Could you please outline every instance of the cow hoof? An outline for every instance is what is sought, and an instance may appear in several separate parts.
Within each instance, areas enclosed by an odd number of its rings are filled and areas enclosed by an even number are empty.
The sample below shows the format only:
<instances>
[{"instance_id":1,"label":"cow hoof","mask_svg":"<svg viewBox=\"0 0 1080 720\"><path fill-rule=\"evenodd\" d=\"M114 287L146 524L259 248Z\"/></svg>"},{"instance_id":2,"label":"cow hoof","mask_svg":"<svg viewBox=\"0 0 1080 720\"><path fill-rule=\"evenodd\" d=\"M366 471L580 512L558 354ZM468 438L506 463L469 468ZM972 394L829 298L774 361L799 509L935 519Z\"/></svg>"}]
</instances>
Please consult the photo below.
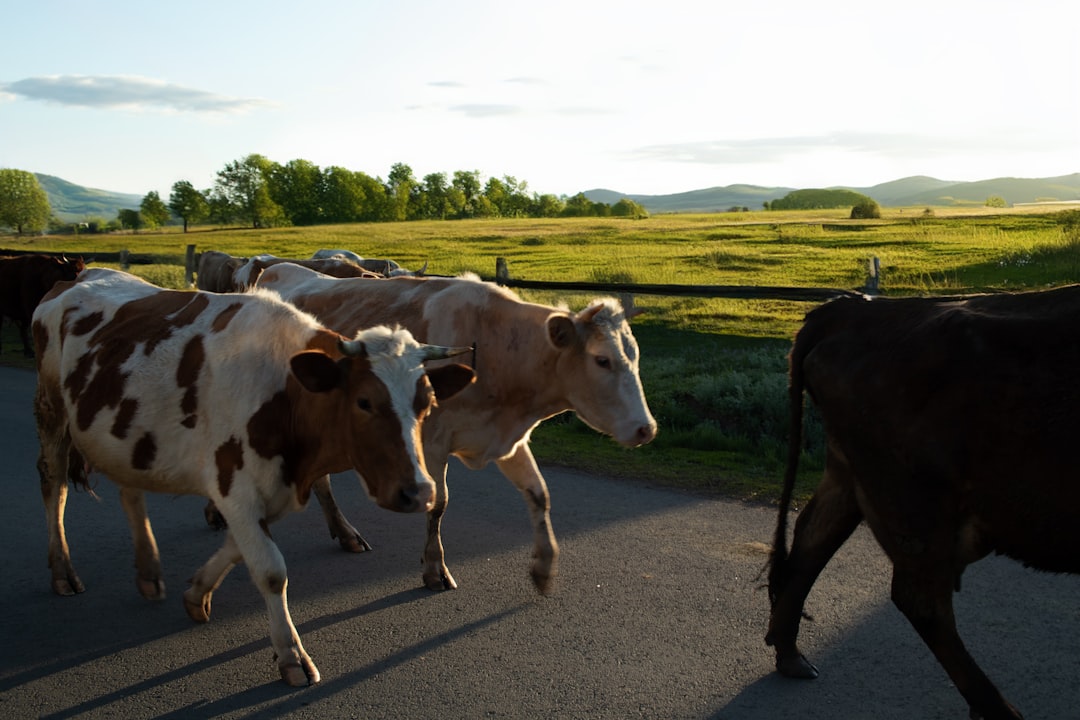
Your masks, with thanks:
<instances>
[{"instance_id":1,"label":"cow hoof","mask_svg":"<svg viewBox=\"0 0 1080 720\"><path fill-rule=\"evenodd\" d=\"M554 592L555 579L553 575L543 574L533 571L531 575L534 586L539 593L546 596Z\"/></svg>"},{"instance_id":2,"label":"cow hoof","mask_svg":"<svg viewBox=\"0 0 1080 720\"><path fill-rule=\"evenodd\" d=\"M166 595L164 582L160 578L154 579L146 579L137 577L136 582L139 593L146 599L159 601L164 599Z\"/></svg>"},{"instance_id":3,"label":"cow hoof","mask_svg":"<svg viewBox=\"0 0 1080 720\"><path fill-rule=\"evenodd\" d=\"M211 612L211 599L212 595L208 593L199 597L189 590L184 592L183 600L185 609L190 618L195 622L200 623L205 623L209 621Z\"/></svg>"},{"instance_id":4,"label":"cow hoof","mask_svg":"<svg viewBox=\"0 0 1080 720\"><path fill-rule=\"evenodd\" d=\"M54 579L52 583L52 588L54 593L61 596L72 596L76 594L84 592L85 588L81 581L73 575L64 579Z\"/></svg>"},{"instance_id":5,"label":"cow hoof","mask_svg":"<svg viewBox=\"0 0 1080 720\"><path fill-rule=\"evenodd\" d=\"M812 664L799 652L793 655L782 657L778 655L776 663L777 671L784 676L799 679L814 679L818 677L819 673L816 667Z\"/></svg>"},{"instance_id":6,"label":"cow hoof","mask_svg":"<svg viewBox=\"0 0 1080 720\"><path fill-rule=\"evenodd\" d=\"M353 553L360 553L373 550L372 548L363 537L358 534L352 535L344 535L338 538L339 544L345 551Z\"/></svg>"},{"instance_id":7,"label":"cow hoof","mask_svg":"<svg viewBox=\"0 0 1080 720\"><path fill-rule=\"evenodd\" d=\"M295 687L302 687L310 685L317 684L321 679L320 673L311 661L308 660L303 664L296 662L280 665L279 670L283 681L290 686Z\"/></svg>"},{"instance_id":8,"label":"cow hoof","mask_svg":"<svg viewBox=\"0 0 1080 720\"><path fill-rule=\"evenodd\" d=\"M447 569L444 568L438 575L429 575L425 573L424 578L424 584L430 590L438 592L457 589L457 585L455 580Z\"/></svg>"}]
</instances>

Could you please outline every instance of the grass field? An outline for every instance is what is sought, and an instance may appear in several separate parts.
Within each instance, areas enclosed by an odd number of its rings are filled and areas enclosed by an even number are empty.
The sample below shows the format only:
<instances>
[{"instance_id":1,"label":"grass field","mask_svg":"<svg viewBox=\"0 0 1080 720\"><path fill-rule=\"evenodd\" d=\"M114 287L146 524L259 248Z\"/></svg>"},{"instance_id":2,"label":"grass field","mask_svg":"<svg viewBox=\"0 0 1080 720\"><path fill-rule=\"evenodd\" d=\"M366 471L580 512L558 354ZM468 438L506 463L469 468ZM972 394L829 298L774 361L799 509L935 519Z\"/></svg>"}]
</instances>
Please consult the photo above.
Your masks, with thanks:
<instances>
[{"instance_id":1,"label":"grass field","mask_svg":"<svg viewBox=\"0 0 1080 720\"><path fill-rule=\"evenodd\" d=\"M182 287L184 249L188 244L241 256L262 253L305 258L318 248L349 248L366 257L391 258L413 269L428 262L428 273L452 275L467 271L492 278L498 256L507 260L511 276L518 279L663 284L792 286L855 289L866 284L870 258L880 259L882 292L890 295L955 293L1043 288L1080 281L1080 210L1049 212L1032 209L1002 211L909 208L888 210L881 220L849 221L844 211L667 215L641 220L619 219L500 220L363 224L258 230L230 229L78 237L0 238L0 248L57 251L88 256L125 249L155 256L156 264L132 266L131 271L165 287ZM786 417L786 351L810 303L636 295L635 304L647 311L633 326L642 350L642 379L661 432L653 444L629 452L599 437L570 415L544 422L532 438L538 460L639 480L745 499L773 500L778 492L785 453ZM821 431L810 412L808 443L798 494L808 496L821 470ZM523 299L580 309L592 296L520 290ZM1 362L18 364L22 358L16 335L5 324Z\"/></svg>"}]
</instances>

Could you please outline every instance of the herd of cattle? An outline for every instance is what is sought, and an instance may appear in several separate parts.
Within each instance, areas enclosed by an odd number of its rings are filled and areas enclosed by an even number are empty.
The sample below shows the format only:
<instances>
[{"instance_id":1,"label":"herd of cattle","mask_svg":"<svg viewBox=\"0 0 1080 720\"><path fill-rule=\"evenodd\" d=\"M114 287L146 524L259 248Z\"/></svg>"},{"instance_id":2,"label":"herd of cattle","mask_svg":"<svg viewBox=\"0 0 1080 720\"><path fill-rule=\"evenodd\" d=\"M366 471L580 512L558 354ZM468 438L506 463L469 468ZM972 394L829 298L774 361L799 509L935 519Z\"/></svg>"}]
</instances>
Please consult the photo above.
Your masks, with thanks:
<instances>
[{"instance_id":1,"label":"herd of cattle","mask_svg":"<svg viewBox=\"0 0 1080 720\"><path fill-rule=\"evenodd\" d=\"M649 443L658 432L640 381L638 346L628 323L637 312L603 297L577 313L523 301L510 291L472 277L425 277L388 261L373 264L340 250L303 260L201 253L197 292L163 290L123 272L85 267L81 260L35 256L0 258L0 315L14 320L25 340L31 327L38 371L35 411L41 448L38 466L46 508L53 591L64 596L84 591L69 558L63 518L68 483L85 484L92 469L117 482L134 539L138 590L149 599L164 596L160 560L142 496L147 491L207 496L207 519L228 528L223 546L195 574L182 599L191 619L208 621L213 593L233 566L243 561L267 603L273 644L282 678L294 686L320 681L288 614L286 565L268 530L270 522L305 505L313 491L340 546L355 553L371 547L339 510L328 475L353 468L375 503L391 510L428 512L422 582L435 591L457 587L444 558L439 526L447 504L446 467L452 454L474 469L492 462L523 494L534 528L531 576L539 592L551 592L558 559L547 487L529 447L529 434L542 420L567 410L628 448ZM970 656L957 632L951 601L966 566L994 551L1050 572L1080 573L1074 529L1080 522L1080 485L1071 445L1079 428L1080 384L1072 378L1080 362L1080 285L1041 292L938 298L838 298L809 312L790 352L790 449L769 571L770 620L766 637L783 675L812 679L818 672L796 646L805 601L821 569L864 520L893 564L892 599L930 648L978 718L1020 718ZM827 431L825 476L797 520L789 549L787 520L802 443L803 394L811 397ZM234 402L213 404L224 391Z\"/></svg>"}]
</instances>

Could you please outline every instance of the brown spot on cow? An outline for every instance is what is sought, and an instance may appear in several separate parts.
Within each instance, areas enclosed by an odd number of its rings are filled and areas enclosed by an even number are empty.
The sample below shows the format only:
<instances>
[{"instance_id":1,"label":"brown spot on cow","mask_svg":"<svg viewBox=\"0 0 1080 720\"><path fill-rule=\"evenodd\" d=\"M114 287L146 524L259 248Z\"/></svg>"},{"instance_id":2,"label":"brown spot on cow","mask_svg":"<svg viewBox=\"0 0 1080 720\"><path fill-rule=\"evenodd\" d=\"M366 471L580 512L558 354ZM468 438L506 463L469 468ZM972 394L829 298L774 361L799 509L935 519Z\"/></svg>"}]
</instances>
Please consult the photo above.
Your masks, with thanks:
<instances>
[{"instance_id":1,"label":"brown spot on cow","mask_svg":"<svg viewBox=\"0 0 1080 720\"><path fill-rule=\"evenodd\" d=\"M97 328L104 320L104 312L97 311L78 319L70 325L70 333L75 336L80 336L85 335Z\"/></svg>"},{"instance_id":2,"label":"brown spot on cow","mask_svg":"<svg viewBox=\"0 0 1080 720\"><path fill-rule=\"evenodd\" d=\"M283 390L277 393L263 404L253 415L247 426L249 439L252 449L261 456L268 459L279 456L283 458L282 474L285 484L293 484L299 451L289 439L291 404L287 392Z\"/></svg>"},{"instance_id":3,"label":"brown spot on cow","mask_svg":"<svg viewBox=\"0 0 1080 720\"><path fill-rule=\"evenodd\" d=\"M215 460L218 472L218 484L220 493L223 497L228 495L236 471L243 468L243 444L233 436L232 436L215 451Z\"/></svg>"},{"instance_id":4,"label":"brown spot on cow","mask_svg":"<svg viewBox=\"0 0 1080 720\"><path fill-rule=\"evenodd\" d=\"M126 438L129 429L136 413L138 406L138 400L131 398L125 398L120 402L118 411L113 423L111 434L115 437L122 439Z\"/></svg>"},{"instance_id":5,"label":"brown spot on cow","mask_svg":"<svg viewBox=\"0 0 1080 720\"><path fill-rule=\"evenodd\" d=\"M220 332L224 330L242 307L242 303L235 303L230 305L216 316L212 323L211 328L213 332Z\"/></svg>"},{"instance_id":6,"label":"brown spot on cow","mask_svg":"<svg viewBox=\"0 0 1080 720\"><path fill-rule=\"evenodd\" d=\"M196 425L198 404L198 390L197 381L206 357L202 336L195 336L188 342L183 351L177 370L176 376L178 388L185 389L180 408L185 417L180 424L191 429Z\"/></svg>"},{"instance_id":7,"label":"brown spot on cow","mask_svg":"<svg viewBox=\"0 0 1080 720\"><path fill-rule=\"evenodd\" d=\"M132 456L132 467L137 470L150 470L156 457L156 442L152 433L146 432L135 444Z\"/></svg>"}]
</instances>

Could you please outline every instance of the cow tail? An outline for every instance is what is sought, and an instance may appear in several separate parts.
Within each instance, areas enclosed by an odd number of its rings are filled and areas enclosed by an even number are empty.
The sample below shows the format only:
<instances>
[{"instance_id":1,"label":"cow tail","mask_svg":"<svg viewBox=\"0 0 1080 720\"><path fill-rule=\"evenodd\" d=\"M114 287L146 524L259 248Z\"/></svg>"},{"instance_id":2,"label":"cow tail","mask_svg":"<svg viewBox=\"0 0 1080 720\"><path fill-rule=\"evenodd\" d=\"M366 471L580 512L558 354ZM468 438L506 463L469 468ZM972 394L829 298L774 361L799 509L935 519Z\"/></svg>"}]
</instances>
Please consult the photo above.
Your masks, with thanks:
<instances>
[{"instance_id":1,"label":"cow tail","mask_svg":"<svg viewBox=\"0 0 1080 720\"><path fill-rule=\"evenodd\" d=\"M805 334L801 332L796 337L789 356L789 429L788 454L783 486L779 503L777 523L770 560L769 581L770 598L775 599L784 583L786 562L788 555L787 538L788 518L802 447L804 394L803 361L813 343L806 341Z\"/></svg>"}]
</instances>

